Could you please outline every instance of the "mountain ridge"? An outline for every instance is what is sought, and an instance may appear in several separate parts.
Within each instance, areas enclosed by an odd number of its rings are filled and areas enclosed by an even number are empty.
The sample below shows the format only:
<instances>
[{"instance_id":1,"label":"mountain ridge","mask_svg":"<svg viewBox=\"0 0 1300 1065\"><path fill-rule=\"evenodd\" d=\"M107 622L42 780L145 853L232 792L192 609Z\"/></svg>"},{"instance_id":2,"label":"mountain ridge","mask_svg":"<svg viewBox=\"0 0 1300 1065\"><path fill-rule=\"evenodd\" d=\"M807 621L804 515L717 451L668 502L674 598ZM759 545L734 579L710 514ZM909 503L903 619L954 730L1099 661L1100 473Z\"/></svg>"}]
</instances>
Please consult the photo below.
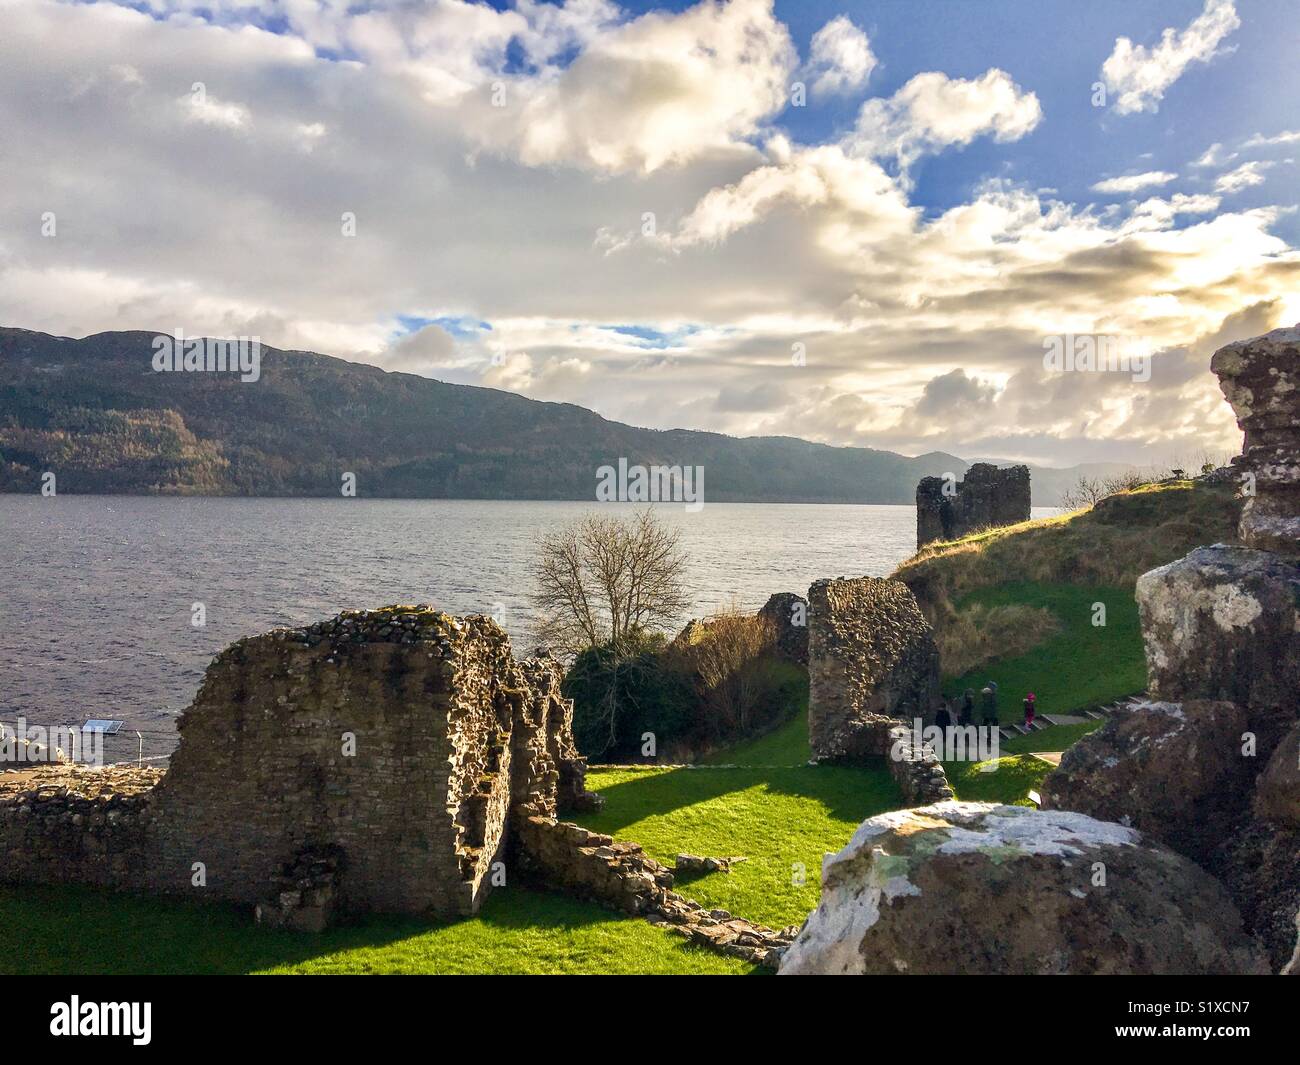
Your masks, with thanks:
<instances>
[{"instance_id":1,"label":"mountain ridge","mask_svg":"<svg viewBox=\"0 0 1300 1065\"><path fill-rule=\"evenodd\" d=\"M577 404L537 400L494 388L450 383L312 352L261 347L260 379L244 383L232 372L156 372L152 365L154 339L167 333L110 330L78 339L0 326L0 492L39 491L43 472L55 471L59 492L281 496L338 496L343 473L354 473L358 497L594 500L596 469L625 457L629 463L704 466L706 500L715 502L912 503L917 482L926 475L963 474L971 463L940 450L913 457L880 450L817 443L793 436L735 437L707 430L642 428L616 422ZM1128 468L1101 462L1063 469L1030 466L1035 505L1053 505L1079 475Z\"/></svg>"}]
</instances>

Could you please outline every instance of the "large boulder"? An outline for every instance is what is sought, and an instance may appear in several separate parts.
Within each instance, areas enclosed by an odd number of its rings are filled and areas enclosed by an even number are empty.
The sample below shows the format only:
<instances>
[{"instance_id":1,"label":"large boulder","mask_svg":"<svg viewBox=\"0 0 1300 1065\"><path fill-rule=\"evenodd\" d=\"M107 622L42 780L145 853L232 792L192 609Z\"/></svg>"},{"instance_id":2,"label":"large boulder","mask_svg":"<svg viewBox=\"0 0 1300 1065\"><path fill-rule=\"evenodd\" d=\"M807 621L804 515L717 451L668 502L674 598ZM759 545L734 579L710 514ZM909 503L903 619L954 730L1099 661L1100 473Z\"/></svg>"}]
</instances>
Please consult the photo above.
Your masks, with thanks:
<instances>
[{"instance_id":1,"label":"large boulder","mask_svg":"<svg viewBox=\"0 0 1300 1065\"><path fill-rule=\"evenodd\" d=\"M1221 847L1206 863L1206 868L1223 883L1242 915L1246 927L1266 949L1272 971L1280 971L1297 949L1296 923L1300 916L1300 828L1292 828L1273 822L1248 819L1225 834Z\"/></svg>"},{"instance_id":2,"label":"large boulder","mask_svg":"<svg viewBox=\"0 0 1300 1065\"><path fill-rule=\"evenodd\" d=\"M1135 830L1075 813L956 801L879 815L863 823L843 850L824 859L821 901L781 961L781 974L1243 974L1269 971L1256 945L1242 932L1240 916L1220 884L1188 860L1146 840Z\"/></svg>"},{"instance_id":3,"label":"large boulder","mask_svg":"<svg viewBox=\"0 0 1300 1065\"><path fill-rule=\"evenodd\" d=\"M1257 782L1253 812L1261 819L1294 828L1300 828L1300 725L1296 725L1279 744Z\"/></svg>"},{"instance_id":4,"label":"large boulder","mask_svg":"<svg viewBox=\"0 0 1300 1065\"><path fill-rule=\"evenodd\" d=\"M1241 706L1223 701L1193 700L1182 703L1141 702L1066 749L1058 768L1044 780L1041 791L1044 808L1077 811L1102 820L1131 825L1195 859L1204 858L1242 813L1261 760L1243 753L1243 734L1248 731L1248 714Z\"/></svg>"},{"instance_id":5,"label":"large boulder","mask_svg":"<svg viewBox=\"0 0 1300 1065\"><path fill-rule=\"evenodd\" d=\"M1141 575L1136 588L1152 695L1164 700L1223 699L1255 707L1297 707L1300 694L1300 566L1272 553L1227 545L1198 548L1183 558Z\"/></svg>"},{"instance_id":6,"label":"large boulder","mask_svg":"<svg viewBox=\"0 0 1300 1065\"><path fill-rule=\"evenodd\" d=\"M1241 538L1248 545L1293 556L1300 555L1300 325L1227 345L1214 354L1211 365L1244 433L1243 453L1238 464L1249 493L1239 527Z\"/></svg>"}]
</instances>

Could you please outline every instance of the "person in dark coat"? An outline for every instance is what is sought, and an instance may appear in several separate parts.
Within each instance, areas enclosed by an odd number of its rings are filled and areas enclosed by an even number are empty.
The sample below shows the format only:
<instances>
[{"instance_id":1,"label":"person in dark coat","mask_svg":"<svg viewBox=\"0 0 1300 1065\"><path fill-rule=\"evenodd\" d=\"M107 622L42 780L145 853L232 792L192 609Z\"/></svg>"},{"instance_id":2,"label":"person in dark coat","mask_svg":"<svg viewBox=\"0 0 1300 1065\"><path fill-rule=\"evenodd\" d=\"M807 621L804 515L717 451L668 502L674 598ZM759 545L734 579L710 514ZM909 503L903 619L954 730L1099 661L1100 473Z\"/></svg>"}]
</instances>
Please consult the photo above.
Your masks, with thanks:
<instances>
[{"instance_id":1,"label":"person in dark coat","mask_svg":"<svg viewBox=\"0 0 1300 1065\"><path fill-rule=\"evenodd\" d=\"M974 693L972 689L966 689L960 701L958 713L958 721L960 725L964 727L973 724L975 704Z\"/></svg>"},{"instance_id":2,"label":"person in dark coat","mask_svg":"<svg viewBox=\"0 0 1300 1065\"><path fill-rule=\"evenodd\" d=\"M1034 693L1029 692L1023 702L1024 710L1024 724L1027 729L1034 724L1036 710Z\"/></svg>"},{"instance_id":3,"label":"person in dark coat","mask_svg":"<svg viewBox=\"0 0 1300 1065\"><path fill-rule=\"evenodd\" d=\"M998 722L998 714L996 692L995 686L991 683L981 690L982 701L983 723L987 726L997 726Z\"/></svg>"},{"instance_id":4,"label":"person in dark coat","mask_svg":"<svg viewBox=\"0 0 1300 1065\"><path fill-rule=\"evenodd\" d=\"M943 701L935 717L935 724L940 728L945 730L951 725L952 721L947 701Z\"/></svg>"}]
</instances>

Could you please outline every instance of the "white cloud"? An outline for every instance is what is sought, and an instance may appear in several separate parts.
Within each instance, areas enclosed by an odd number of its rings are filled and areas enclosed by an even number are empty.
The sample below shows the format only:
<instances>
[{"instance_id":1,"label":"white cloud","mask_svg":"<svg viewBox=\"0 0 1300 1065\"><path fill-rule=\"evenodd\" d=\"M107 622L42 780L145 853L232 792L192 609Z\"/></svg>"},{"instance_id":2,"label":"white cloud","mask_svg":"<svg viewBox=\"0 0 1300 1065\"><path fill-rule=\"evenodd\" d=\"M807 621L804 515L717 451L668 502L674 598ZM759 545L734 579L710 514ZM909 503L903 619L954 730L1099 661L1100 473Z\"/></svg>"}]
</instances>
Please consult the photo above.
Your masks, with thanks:
<instances>
[{"instance_id":1,"label":"white cloud","mask_svg":"<svg viewBox=\"0 0 1300 1065\"><path fill-rule=\"evenodd\" d=\"M1237 157L1238 153L1234 152L1226 152L1223 145L1216 141L1199 157L1192 164L1195 168L1212 168L1225 165Z\"/></svg>"},{"instance_id":2,"label":"white cloud","mask_svg":"<svg viewBox=\"0 0 1300 1065\"><path fill-rule=\"evenodd\" d=\"M1244 163L1233 170L1219 175L1215 182L1215 192L1228 195L1262 184L1265 180L1262 171L1273 166L1272 162L1256 160Z\"/></svg>"},{"instance_id":3,"label":"white cloud","mask_svg":"<svg viewBox=\"0 0 1300 1065\"><path fill-rule=\"evenodd\" d=\"M753 3L611 19L601 5L522 5L505 13L442 2L399 8L293 3L290 33L211 24L182 13L161 20L117 5L0 0L0 129L28 150L7 155L0 210L0 322L72 335L127 328L258 335L269 345L315 350L460 382L518 389L539 398L572 401L635 424L805 436L837 444L1071 460L1147 457L1160 449L1240 438L1206 364L1205 339L1300 317L1300 254L1278 233L1282 207L1223 212L1215 196L1177 193L1099 207L991 180L929 214L891 164L986 136L1009 143L1041 120L1037 99L998 70L968 81L926 72L868 108L867 129L802 145L782 128L781 93L798 60L767 5ZM1171 354L1149 384L1047 378L1041 369L1042 335L1070 331L1137 335ZM567 78L574 89L541 146L524 139L530 104ZM238 126L190 119L178 101L200 77L210 100L247 109ZM465 55L442 54L438 18L465 20ZM538 61L507 66L502 38L513 26ZM977 418L916 415L955 394ZM474 329L433 326L394 340L408 320L470 320ZM503 79L511 106L493 110L487 90ZM42 213L57 213L58 237L40 236ZM341 235L341 213L356 214L356 237ZM641 236L643 213L657 214L656 237ZM793 344L806 346L806 366L791 365ZM356 58L318 59L318 45Z\"/></svg>"},{"instance_id":4,"label":"white cloud","mask_svg":"<svg viewBox=\"0 0 1300 1065\"><path fill-rule=\"evenodd\" d=\"M1300 130L1283 131L1271 136L1256 134L1244 142L1243 147L1250 147L1273 146L1296 143L1300 143Z\"/></svg>"},{"instance_id":5,"label":"white cloud","mask_svg":"<svg viewBox=\"0 0 1300 1065\"><path fill-rule=\"evenodd\" d=\"M1134 192L1145 188L1167 184L1177 179L1177 174L1164 171L1150 171L1142 173L1117 177L1100 181L1091 186L1092 191L1107 194L1120 194Z\"/></svg>"},{"instance_id":6,"label":"white cloud","mask_svg":"<svg viewBox=\"0 0 1300 1065\"><path fill-rule=\"evenodd\" d=\"M1193 62L1207 62L1216 55L1221 42L1241 24L1232 0L1206 0L1203 12L1182 31L1171 27L1164 30L1159 44L1151 48L1135 44L1127 37L1117 37L1114 49L1102 66L1102 75L1108 90L1118 95L1114 107L1119 114L1156 111L1165 93Z\"/></svg>"},{"instance_id":7,"label":"white cloud","mask_svg":"<svg viewBox=\"0 0 1300 1065\"><path fill-rule=\"evenodd\" d=\"M739 147L785 104L788 81L798 59L785 26L774 18L769 0L734 0L724 6L702 3L679 14L652 12L594 38L573 63L552 79L520 86L507 107L482 112L488 144L506 142L530 165L574 163L612 172L628 170L652 171L665 165L686 162L709 151Z\"/></svg>"},{"instance_id":8,"label":"white cloud","mask_svg":"<svg viewBox=\"0 0 1300 1065\"><path fill-rule=\"evenodd\" d=\"M992 135L997 142L1017 141L1033 130L1043 116L1037 96L1020 88L1005 71L993 68L977 79L954 79L936 71L916 75L890 98L868 100L860 110L853 144L856 150L872 156L893 155L905 166L920 156L951 146L963 146L983 135Z\"/></svg>"},{"instance_id":9,"label":"white cloud","mask_svg":"<svg viewBox=\"0 0 1300 1065\"><path fill-rule=\"evenodd\" d=\"M840 15L824 24L813 36L811 41L807 77L811 80L814 93L838 94L851 92L864 86L877 63L866 34L846 16Z\"/></svg>"}]
</instances>

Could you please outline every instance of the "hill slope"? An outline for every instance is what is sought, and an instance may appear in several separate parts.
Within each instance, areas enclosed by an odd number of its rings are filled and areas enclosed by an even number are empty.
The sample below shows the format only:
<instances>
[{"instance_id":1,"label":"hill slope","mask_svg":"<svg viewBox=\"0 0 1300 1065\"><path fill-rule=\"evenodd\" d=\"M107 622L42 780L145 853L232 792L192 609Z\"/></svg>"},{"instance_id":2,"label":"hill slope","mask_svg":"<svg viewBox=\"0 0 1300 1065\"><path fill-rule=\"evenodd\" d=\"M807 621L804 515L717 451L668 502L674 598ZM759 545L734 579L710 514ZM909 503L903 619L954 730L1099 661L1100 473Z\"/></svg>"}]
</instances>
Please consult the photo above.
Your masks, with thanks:
<instances>
[{"instance_id":1,"label":"hill slope","mask_svg":"<svg viewBox=\"0 0 1300 1065\"><path fill-rule=\"evenodd\" d=\"M593 499L596 468L624 457L631 463L705 466L707 500L912 504L920 477L966 470L966 461L939 451L913 459L886 451L826 446L788 437L739 438L688 430L655 431L612 422L577 405L541 402L498 390L450 384L311 353L262 348L261 380L244 384L232 373L156 373L151 367L153 332L114 332L74 340L20 329L0 328L0 491L36 491L43 471L56 470L59 491L177 494L337 496L344 471L356 474L358 496L435 498ZM1034 473L1035 503L1053 506L1077 470L1039 470Z\"/></svg>"}]
</instances>

